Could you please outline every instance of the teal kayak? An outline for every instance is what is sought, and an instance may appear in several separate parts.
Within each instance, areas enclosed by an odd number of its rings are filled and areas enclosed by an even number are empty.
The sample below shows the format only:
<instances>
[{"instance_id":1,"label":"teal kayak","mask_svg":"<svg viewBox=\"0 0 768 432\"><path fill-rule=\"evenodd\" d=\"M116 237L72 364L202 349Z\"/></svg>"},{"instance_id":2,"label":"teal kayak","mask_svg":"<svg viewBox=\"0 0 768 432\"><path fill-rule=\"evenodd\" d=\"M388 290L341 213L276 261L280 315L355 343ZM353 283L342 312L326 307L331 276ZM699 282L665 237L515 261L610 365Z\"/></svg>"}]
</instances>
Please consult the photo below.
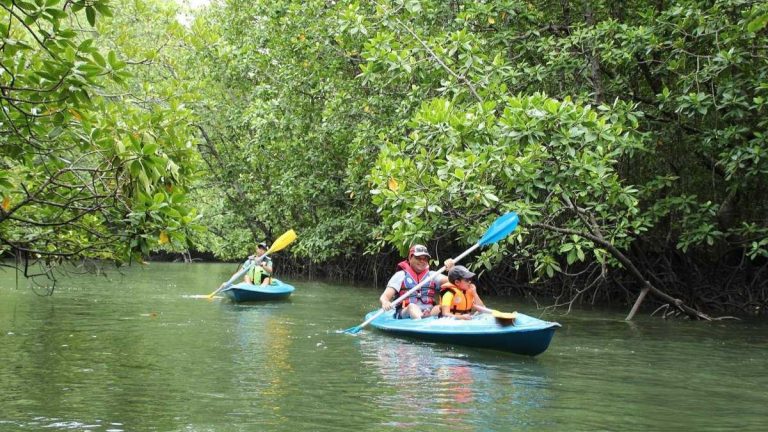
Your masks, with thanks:
<instances>
[{"instance_id":1,"label":"teal kayak","mask_svg":"<svg viewBox=\"0 0 768 432\"><path fill-rule=\"evenodd\" d=\"M369 324L375 328L384 332L399 336L415 338L434 342L491 349L536 357L547 349L557 328L561 327L560 323L544 321L518 312L512 325L506 320L494 318L491 314L479 314L471 320L460 320L452 318L444 318L430 317L418 320L394 318L393 313L388 312L380 315ZM374 311L366 315L367 320L379 311Z\"/></svg>"},{"instance_id":2,"label":"teal kayak","mask_svg":"<svg viewBox=\"0 0 768 432\"><path fill-rule=\"evenodd\" d=\"M221 291L225 296L234 302L263 301L282 300L287 299L295 289L294 287L277 279L273 278L271 285L256 285L245 283L240 283L229 287Z\"/></svg>"}]
</instances>

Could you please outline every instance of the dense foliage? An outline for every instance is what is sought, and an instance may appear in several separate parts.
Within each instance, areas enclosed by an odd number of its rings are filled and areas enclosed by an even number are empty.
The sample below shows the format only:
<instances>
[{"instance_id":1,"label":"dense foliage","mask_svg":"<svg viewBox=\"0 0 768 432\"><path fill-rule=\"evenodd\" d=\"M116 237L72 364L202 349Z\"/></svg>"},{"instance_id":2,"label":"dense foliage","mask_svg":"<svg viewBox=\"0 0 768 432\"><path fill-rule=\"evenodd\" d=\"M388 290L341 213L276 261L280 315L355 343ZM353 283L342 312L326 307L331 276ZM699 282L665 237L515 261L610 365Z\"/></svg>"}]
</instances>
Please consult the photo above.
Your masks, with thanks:
<instances>
[{"instance_id":1,"label":"dense foliage","mask_svg":"<svg viewBox=\"0 0 768 432\"><path fill-rule=\"evenodd\" d=\"M527 268L531 278L574 276L581 288L564 293L569 300L613 280L627 284L607 271L632 259L650 280L690 300L724 302L731 296L711 274L711 265L741 286L760 287L767 252L765 143L766 7L763 2L738 1L636 2L521 2L512 0L480 2L407 0L388 2L226 2L205 17L217 23L228 57L214 56L225 89L238 91L236 123L248 127L230 128L237 138L218 138L219 149L232 149L251 164L226 163L258 177L258 184L275 186L247 190L247 208L237 212L276 230L296 225L304 238L296 252L330 259L337 249L377 251L392 244L402 251L417 240L450 249L471 243L497 214L513 209L523 216L523 228L510 245L488 249L477 262L489 268ZM242 173L222 178L229 186L254 184ZM263 174L265 161L280 173ZM279 224L263 213L280 212ZM714 293L695 287L709 281ZM371 203L359 195L372 191ZM295 207L310 205L310 211L295 211Z\"/></svg>"},{"instance_id":2,"label":"dense foliage","mask_svg":"<svg viewBox=\"0 0 768 432\"><path fill-rule=\"evenodd\" d=\"M184 242L186 229L194 222L194 212L184 205L185 187L195 157L185 125L189 113L176 106L147 100L147 93L133 91L137 86L129 60L119 46L109 48L98 42L94 30L106 29L101 21L113 15L106 1L66 1L52 0L31 2L4 0L0 2L2 43L0 47L0 105L2 109L0 124L0 253L10 252L21 260L30 275L29 264L38 260L49 266L62 260L97 259L124 261L135 255L148 253L153 246L174 240Z\"/></svg>"},{"instance_id":3,"label":"dense foliage","mask_svg":"<svg viewBox=\"0 0 768 432\"><path fill-rule=\"evenodd\" d=\"M4 202L0 230L9 248L32 248L20 240L22 208L31 214L55 214L67 222L80 201L64 201L65 213L22 198L32 186L24 170L49 169L33 178L57 179L50 160L68 169L82 159L114 178L91 182L109 187L106 194L76 185L73 192L112 197L114 214L92 204L90 230L119 232L134 241L124 251L147 249L151 241L173 240L164 247L183 249L188 238L196 249L235 259L252 251L254 240L270 240L292 227L300 234L290 253L317 265L353 258L361 263L360 254L401 253L413 242L425 242L445 256L474 242L493 218L511 209L521 214L521 228L507 242L489 248L472 260L477 269L495 269L487 275L500 292L530 291L530 284L569 303L589 294L592 299L632 301L640 288L652 286L657 297L670 301L662 291L703 309L728 304L730 309L759 310L768 300L764 294L768 262L768 5L760 0L596 2L392 0L391 2L220 0L196 10L193 19L180 20L177 7L135 0L100 27L105 2L64 2L53 14L48 5L3 1L8 12L25 12L59 34L49 42L41 31L20 23L4 31L4 100L15 126L3 135L3 162L10 169L0 174ZM191 192L208 231L185 236L195 214L179 207L194 168L201 171ZM102 32L97 45L62 24L85 20ZM121 82L128 93L105 92ZM196 144L199 160L189 154L187 143ZM45 236L61 248L65 238ZM22 49L7 40L26 41ZM81 245L98 243L84 236Z\"/></svg>"},{"instance_id":4,"label":"dense foliage","mask_svg":"<svg viewBox=\"0 0 768 432\"><path fill-rule=\"evenodd\" d=\"M217 194L224 199L223 210L211 219L212 231L218 234L219 240L209 238L206 246L226 257L241 256L257 240L270 240L290 228L297 230L302 240L291 248L299 256L309 256L320 262L331 257L358 252L363 248L376 221L364 179L378 146L374 136L389 126L385 119L371 118L364 110L365 94L360 94L355 67L341 53L334 41L335 26L327 25L336 18L323 2L270 2L232 1L224 8L203 16L191 29L200 36L192 62L199 73L198 80L206 83L206 96L197 107L204 142L200 150L214 176L209 179L214 195L209 200L216 203ZM247 229L232 232L233 227Z\"/></svg>"}]
</instances>

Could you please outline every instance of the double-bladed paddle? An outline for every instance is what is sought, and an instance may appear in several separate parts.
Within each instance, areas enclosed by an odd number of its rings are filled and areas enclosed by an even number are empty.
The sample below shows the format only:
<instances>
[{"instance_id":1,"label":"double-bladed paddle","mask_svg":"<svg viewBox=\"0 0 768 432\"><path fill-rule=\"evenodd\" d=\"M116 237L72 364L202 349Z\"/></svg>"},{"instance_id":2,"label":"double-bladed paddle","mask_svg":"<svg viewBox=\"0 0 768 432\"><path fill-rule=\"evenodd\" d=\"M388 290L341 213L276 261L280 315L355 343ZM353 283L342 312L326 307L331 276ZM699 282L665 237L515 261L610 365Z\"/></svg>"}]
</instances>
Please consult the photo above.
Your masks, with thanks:
<instances>
[{"instance_id":1,"label":"double-bladed paddle","mask_svg":"<svg viewBox=\"0 0 768 432\"><path fill-rule=\"evenodd\" d=\"M472 246L454 259L454 264L479 247L495 243L508 236L517 226L519 222L518 215L514 212L510 212L496 219L477 243ZM435 272L392 302L392 306L396 306L406 298L436 277L444 272L447 267L444 266ZM349 334L357 334L366 326L375 319L385 312L383 308L368 319L359 325L343 331Z\"/></svg>"},{"instance_id":2,"label":"double-bladed paddle","mask_svg":"<svg viewBox=\"0 0 768 432\"><path fill-rule=\"evenodd\" d=\"M216 294L232 285L237 280L241 277L251 268L258 263L259 263L269 254L283 249L296 239L296 233L291 229L276 239L268 250L262 255L252 259L250 258L244 263L242 269L235 274L226 282L213 292L207 296L208 299L213 298Z\"/></svg>"}]
</instances>

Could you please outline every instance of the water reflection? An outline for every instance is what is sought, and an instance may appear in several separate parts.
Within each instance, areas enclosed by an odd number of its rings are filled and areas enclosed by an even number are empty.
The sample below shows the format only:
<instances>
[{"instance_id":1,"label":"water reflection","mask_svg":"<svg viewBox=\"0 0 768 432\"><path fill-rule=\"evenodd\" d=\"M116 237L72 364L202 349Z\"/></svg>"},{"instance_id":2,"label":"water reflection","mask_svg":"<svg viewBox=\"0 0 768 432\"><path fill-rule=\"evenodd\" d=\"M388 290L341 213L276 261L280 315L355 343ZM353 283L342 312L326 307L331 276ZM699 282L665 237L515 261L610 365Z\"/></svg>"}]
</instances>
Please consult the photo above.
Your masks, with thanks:
<instances>
[{"instance_id":1,"label":"water reflection","mask_svg":"<svg viewBox=\"0 0 768 432\"><path fill-rule=\"evenodd\" d=\"M375 397L375 404L392 413L400 413L389 418L387 425L397 428L444 426L456 430L498 430L514 425L529 425L542 417L541 412L552 398L551 378L549 369L537 360L506 354L409 341L373 333L359 338L358 345L362 353L363 362L376 371L380 379L377 384L383 389Z\"/></svg>"},{"instance_id":2,"label":"water reflection","mask_svg":"<svg viewBox=\"0 0 768 432\"><path fill-rule=\"evenodd\" d=\"M245 417L243 421L254 424L263 424L263 420L254 420L250 418L269 413L272 422L281 423L287 420L281 401L288 399L292 391L288 381L293 371L293 364L290 360L290 350L292 341L291 326L286 325L286 319L281 307L281 303L268 303L236 304L226 302L221 305L227 312L227 316L234 320L231 331L236 346L230 351L232 372L229 376L235 391L245 403L240 404L231 414Z\"/></svg>"}]
</instances>

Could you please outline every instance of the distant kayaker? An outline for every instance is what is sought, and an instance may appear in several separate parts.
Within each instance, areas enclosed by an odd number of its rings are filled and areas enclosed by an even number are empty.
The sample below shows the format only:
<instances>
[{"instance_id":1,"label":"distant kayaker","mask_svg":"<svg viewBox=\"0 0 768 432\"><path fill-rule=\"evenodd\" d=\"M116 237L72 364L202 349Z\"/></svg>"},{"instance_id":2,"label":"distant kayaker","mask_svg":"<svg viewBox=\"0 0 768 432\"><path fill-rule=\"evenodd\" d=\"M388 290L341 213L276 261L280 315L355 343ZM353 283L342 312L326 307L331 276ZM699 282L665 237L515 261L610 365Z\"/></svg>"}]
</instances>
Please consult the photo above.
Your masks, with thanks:
<instances>
[{"instance_id":1,"label":"distant kayaker","mask_svg":"<svg viewBox=\"0 0 768 432\"><path fill-rule=\"evenodd\" d=\"M267 285L271 284L271 275L273 271L273 263L270 257L266 256L259 264L255 265L248 271L244 277L244 282L256 285ZM257 245L257 253L249 258L254 259L265 254L267 252L268 248L265 242L262 242Z\"/></svg>"},{"instance_id":2,"label":"distant kayaker","mask_svg":"<svg viewBox=\"0 0 768 432\"><path fill-rule=\"evenodd\" d=\"M431 277L435 272L429 270L429 261L431 257L426 246L418 244L412 246L409 250L408 259L398 263L399 270L389 280L386 287L379 300L383 309L387 311L393 309L392 300L404 294L425 279ZM395 306L395 317L417 319L438 314L440 310L436 300L437 288L448 281L447 277L443 275L437 275L428 283ZM449 259L445 264L447 268L453 268L453 260Z\"/></svg>"},{"instance_id":3,"label":"distant kayaker","mask_svg":"<svg viewBox=\"0 0 768 432\"><path fill-rule=\"evenodd\" d=\"M460 264L451 268L448 273L448 282L441 285L440 294L440 316L468 320L473 318L473 312L492 312L484 306L484 304L477 293L476 287L472 280L476 275Z\"/></svg>"}]
</instances>

